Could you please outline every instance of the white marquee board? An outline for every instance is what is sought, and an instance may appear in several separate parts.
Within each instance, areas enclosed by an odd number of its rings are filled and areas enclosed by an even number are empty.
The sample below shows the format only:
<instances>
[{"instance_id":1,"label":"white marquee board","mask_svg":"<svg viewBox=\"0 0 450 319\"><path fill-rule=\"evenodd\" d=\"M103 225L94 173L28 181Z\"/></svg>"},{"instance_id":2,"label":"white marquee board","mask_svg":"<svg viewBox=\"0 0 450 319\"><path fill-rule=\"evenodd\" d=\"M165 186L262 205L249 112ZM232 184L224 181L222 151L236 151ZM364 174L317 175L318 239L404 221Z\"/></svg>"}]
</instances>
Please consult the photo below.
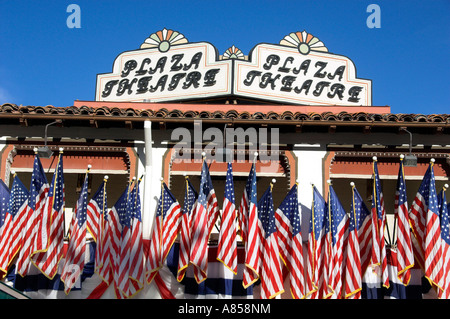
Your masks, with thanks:
<instances>
[{"instance_id":1,"label":"white marquee board","mask_svg":"<svg viewBox=\"0 0 450 319\"><path fill-rule=\"evenodd\" d=\"M189 43L172 47L166 52L160 52L158 48L142 49L125 52L119 55L114 62L112 73L97 75L96 101L138 101L159 102L217 96L231 94L231 74L232 64L231 60L216 61L217 51L210 43Z\"/></svg>"},{"instance_id":2,"label":"white marquee board","mask_svg":"<svg viewBox=\"0 0 450 319\"><path fill-rule=\"evenodd\" d=\"M371 105L371 80L356 79L356 70L352 61L348 57L317 51L311 51L306 55L301 54L296 48L267 44L259 44L253 49L249 58L251 62L235 60L234 92L236 95L288 103L311 105Z\"/></svg>"},{"instance_id":3,"label":"white marquee board","mask_svg":"<svg viewBox=\"0 0 450 319\"><path fill-rule=\"evenodd\" d=\"M372 106L372 80L357 78L355 65L347 56L330 53L320 40L304 31L289 34L278 44L270 44L262 43L255 46L246 58L239 49L232 46L221 57L213 45L207 42L189 43L180 32L164 29L153 34L145 40L140 49L121 53L114 61L112 73L97 74L96 100L116 102L171 102L223 97L241 97L287 104L316 105Z\"/></svg>"}]
</instances>

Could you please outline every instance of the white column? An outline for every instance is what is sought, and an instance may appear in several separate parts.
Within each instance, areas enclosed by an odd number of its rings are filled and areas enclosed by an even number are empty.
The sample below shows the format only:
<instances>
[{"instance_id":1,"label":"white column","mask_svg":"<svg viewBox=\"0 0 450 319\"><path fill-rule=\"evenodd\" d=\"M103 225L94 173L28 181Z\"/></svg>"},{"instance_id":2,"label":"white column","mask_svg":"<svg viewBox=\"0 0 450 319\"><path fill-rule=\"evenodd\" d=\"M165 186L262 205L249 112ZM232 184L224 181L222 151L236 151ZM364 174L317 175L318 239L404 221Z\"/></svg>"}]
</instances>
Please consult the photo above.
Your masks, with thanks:
<instances>
[{"instance_id":1,"label":"white column","mask_svg":"<svg viewBox=\"0 0 450 319\"><path fill-rule=\"evenodd\" d=\"M323 160L326 155L324 148L319 145L295 145L293 152L297 158L297 174L298 190L299 204L301 205L302 221L301 220L302 228L302 236L304 241L307 241L309 230L309 222L311 214L311 206L313 197L312 190L312 185L313 183L322 195L323 183L323 174L324 170L323 165Z\"/></svg>"},{"instance_id":2,"label":"white column","mask_svg":"<svg viewBox=\"0 0 450 319\"><path fill-rule=\"evenodd\" d=\"M145 167L144 186L142 194L143 196L142 218L143 224L143 234L144 238L149 237L154 217L154 210L152 207L152 196L153 192L152 187L153 167L153 163L152 136L151 121L147 119L144 123L145 163Z\"/></svg>"}]
</instances>

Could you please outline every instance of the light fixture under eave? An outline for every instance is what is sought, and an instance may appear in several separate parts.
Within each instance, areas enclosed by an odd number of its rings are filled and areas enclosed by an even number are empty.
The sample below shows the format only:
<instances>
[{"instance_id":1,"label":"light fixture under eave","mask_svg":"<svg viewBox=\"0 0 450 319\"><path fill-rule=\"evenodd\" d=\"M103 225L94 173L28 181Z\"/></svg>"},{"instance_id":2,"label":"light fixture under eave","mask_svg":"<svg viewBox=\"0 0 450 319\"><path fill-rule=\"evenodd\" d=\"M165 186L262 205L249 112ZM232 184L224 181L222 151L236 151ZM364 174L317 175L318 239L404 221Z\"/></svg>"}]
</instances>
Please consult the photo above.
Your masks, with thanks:
<instances>
[{"instance_id":1,"label":"light fixture under eave","mask_svg":"<svg viewBox=\"0 0 450 319\"><path fill-rule=\"evenodd\" d=\"M37 152L40 158L49 158L53 155L53 151L52 151L46 146L42 147L38 147Z\"/></svg>"},{"instance_id":2,"label":"light fixture under eave","mask_svg":"<svg viewBox=\"0 0 450 319\"><path fill-rule=\"evenodd\" d=\"M404 166L416 167L417 165L417 157L413 155L409 154L410 155L405 155L403 162Z\"/></svg>"},{"instance_id":3,"label":"light fixture under eave","mask_svg":"<svg viewBox=\"0 0 450 319\"><path fill-rule=\"evenodd\" d=\"M61 120L57 120L55 121L50 123L45 126L44 145L43 147L38 147L37 152L38 156L42 158L49 158L53 155L53 151L50 150L47 145L47 131L49 126L54 124L61 123L63 122Z\"/></svg>"},{"instance_id":4,"label":"light fixture under eave","mask_svg":"<svg viewBox=\"0 0 450 319\"><path fill-rule=\"evenodd\" d=\"M412 133L407 130L407 129L403 127L400 129L408 133L409 133L410 137L409 148L409 154L404 156L403 165L409 167L416 167L417 165L417 157L413 155L412 154Z\"/></svg>"}]
</instances>

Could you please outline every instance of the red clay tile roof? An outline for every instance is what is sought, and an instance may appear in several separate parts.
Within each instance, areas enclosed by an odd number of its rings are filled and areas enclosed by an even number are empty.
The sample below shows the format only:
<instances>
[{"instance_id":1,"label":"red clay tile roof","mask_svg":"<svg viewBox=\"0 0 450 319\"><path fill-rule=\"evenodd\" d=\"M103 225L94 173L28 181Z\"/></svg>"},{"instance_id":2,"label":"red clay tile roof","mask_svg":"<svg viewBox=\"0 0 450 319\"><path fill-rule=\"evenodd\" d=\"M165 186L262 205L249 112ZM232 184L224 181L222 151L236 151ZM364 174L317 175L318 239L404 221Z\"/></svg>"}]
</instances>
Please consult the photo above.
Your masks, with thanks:
<instances>
[{"instance_id":1,"label":"red clay tile roof","mask_svg":"<svg viewBox=\"0 0 450 319\"><path fill-rule=\"evenodd\" d=\"M405 126L450 129L450 114L403 114L385 113L349 112L343 111L338 113L328 112L294 112L287 110L280 112L271 111L263 112L237 111L232 108L236 105L227 105L228 111L221 110L213 111L216 105L202 105L203 110L185 110L161 108L144 109L124 108L103 106L99 107L81 106L56 107L52 106L20 106L13 104L2 104L0 108L0 123L10 123L12 119L23 121L32 120L61 119L65 121L83 121L87 120L102 121L122 121L141 122L148 120L163 122L191 122L195 120L202 120L206 122L252 124L301 125L352 126ZM164 104L154 104L153 106L164 106ZM252 110L259 106L251 105ZM188 105L184 104L182 109L186 109Z\"/></svg>"}]
</instances>

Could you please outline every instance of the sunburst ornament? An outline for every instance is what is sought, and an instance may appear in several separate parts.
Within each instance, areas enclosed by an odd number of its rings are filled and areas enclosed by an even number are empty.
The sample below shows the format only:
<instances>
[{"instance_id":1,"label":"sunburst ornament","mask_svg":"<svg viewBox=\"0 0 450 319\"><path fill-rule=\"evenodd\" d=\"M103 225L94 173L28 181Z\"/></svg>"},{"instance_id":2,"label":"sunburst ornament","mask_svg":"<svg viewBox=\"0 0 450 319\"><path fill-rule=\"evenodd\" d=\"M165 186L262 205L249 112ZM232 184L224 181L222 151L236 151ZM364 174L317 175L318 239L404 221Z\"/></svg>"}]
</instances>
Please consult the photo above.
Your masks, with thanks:
<instances>
[{"instance_id":1,"label":"sunburst ornament","mask_svg":"<svg viewBox=\"0 0 450 319\"><path fill-rule=\"evenodd\" d=\"M233 45L233 46L227 49L224 53L222 57L222 59L236 59L245 60L245 57L242 51Z\"/></svg>"},{"instance_id":2,"label":"sunburst ornament","mask_svg":"<svg viewBox=\"0 0 450 319\"><path fill-rule=\"evenodd\" d=\"M162 52L167 52L172 45L177 45L181 44L188 43L188 40L184 36L184 35L176 31L168 30L165 27L164 29L156 32L150 35L142 44L140 48L158 48Z\"/></svg>"},{"instance_id":3,"label":"sunburst ornament","mask_svg":"<svg viewBox=\"0 0 450 319\"><path fill-rule=\"evenodd\" d=\"M323 43L316 37L310 34L305 31L301 32L294 32L287 35L280 41L280 44L286 46L297 47L298 51L302 54L307 55L311 51L317 51L328 52L328 50Z\"/></svg>"}]
</instances>

